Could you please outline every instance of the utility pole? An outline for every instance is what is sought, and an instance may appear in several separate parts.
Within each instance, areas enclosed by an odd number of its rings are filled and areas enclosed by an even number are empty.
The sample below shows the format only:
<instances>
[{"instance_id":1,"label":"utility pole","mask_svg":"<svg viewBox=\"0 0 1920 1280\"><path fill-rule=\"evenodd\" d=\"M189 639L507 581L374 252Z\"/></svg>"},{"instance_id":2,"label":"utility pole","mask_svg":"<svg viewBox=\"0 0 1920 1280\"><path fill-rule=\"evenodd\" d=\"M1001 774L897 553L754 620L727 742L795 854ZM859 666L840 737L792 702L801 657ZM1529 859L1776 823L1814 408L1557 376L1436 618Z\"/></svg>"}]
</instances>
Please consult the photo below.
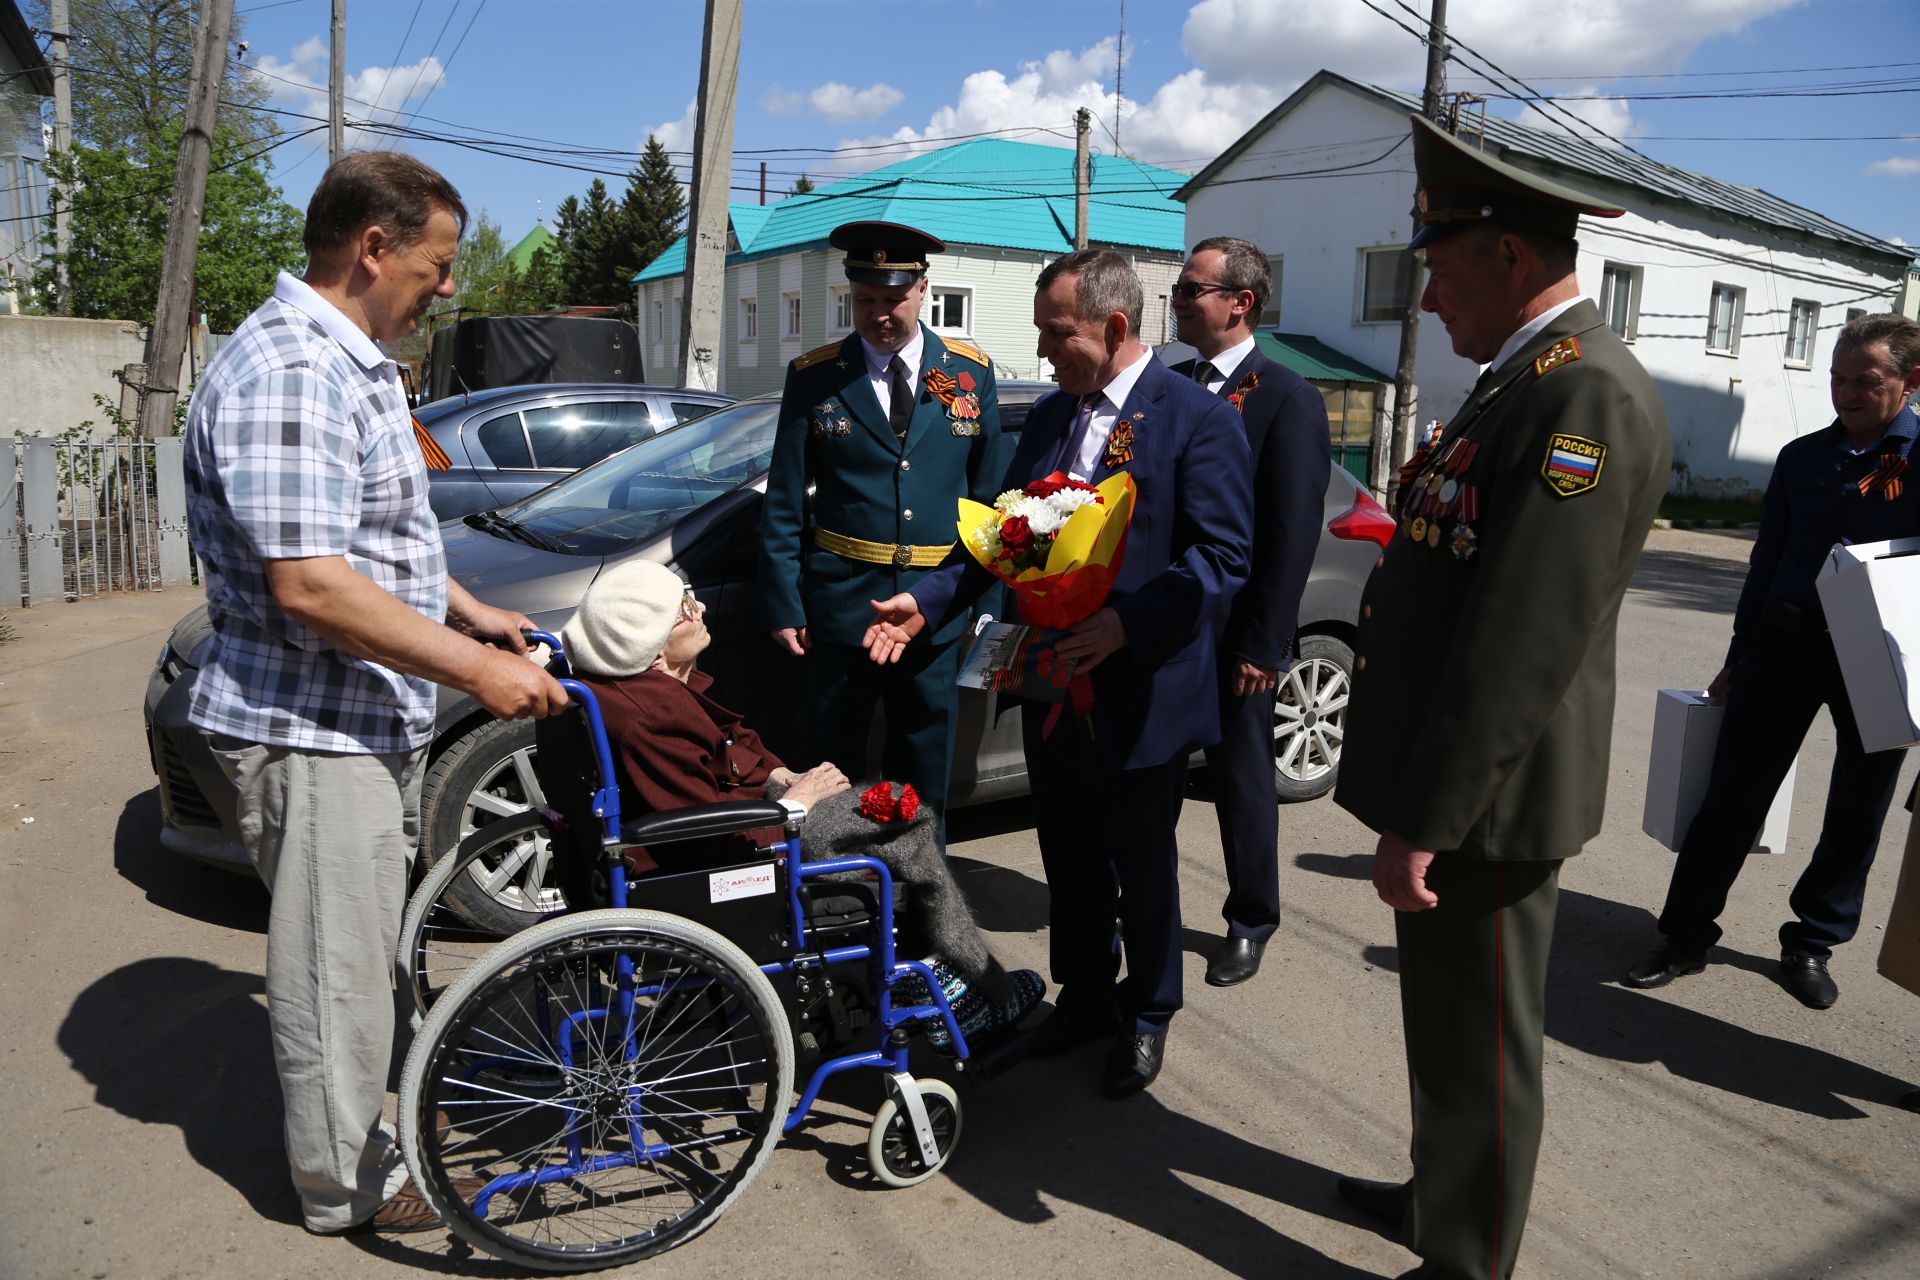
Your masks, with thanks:
<instances>
[{"instance_id":1,"label":"utility pole","mask_svg":"<svg viewBox=\"0 0 1920 1280\"><path fill-rule=\"evenodd\" d=\"M1121 132L1121 105L1123 101L1123 76L1125 33L1125 0L1120 0L1119 11L1119 25L1117 38L1113 140L1116 153L1122 153L1120 138Z\"/></svg>"},{"instance_id":2,"label":"utility pole","mask_svg":"<svg viewBox=\"0 0 1920 1280\"><path fill-rule=\"evenodd\" d=\"M1376 441L1373 465L1373 488L1391 497L1398 484L1398 468L1410 458L1413 448L1415 401L1415 370L1419 324L1421 317L1420 300L1424 286L1424 270L1418 258L1410 259L1408 274L1408 290L1395 377L1395 393L1391 435L1388 441ZM1422 109L1428 119L1439 121L1447 52L1445 42L1446 0L1431 0L1426 72Z\"/></svg>"},{"instance_id":3,"label":"utility pole","mask_svg":"<svg viewBox=\"0 0 1920 1280\"><path fill-rule=\"evenodd\" d=\"M764 160L759 163L759 203L762 207L766 204L767 186L767 164Z\"/></svg>"},{"instance_id":4,"label":"utility pole","mask_svg":"<svg viewBox=\"0 0 1920 1280\"><path fill-rule=\"evenodd\" d=\"M179 393L178 380L193 304L195 271L212 140L233 17L233 0L202 0L192 82L176 173L154 323L149 331L145 349L146 383L140 399L140 435L160 439L170 434L174 406Z\"/></svg>"},{"instance_id":5,"label":"utility pole","mask_svg":"<svg viewBox=\"0 0 1920 1280\"><path fill-rule=\"evenodd\" d=\"M345 0L332 0L330 35L329 113L329 165L337 162L344 154Z\"/></svg>"},{"instance_id":6,"label":"utility pole","mask_svg":"<svg viewBox=\"0 0 1920 1280\"><path fill-rule=\"evenodd\" d=\"M1090 175L1090 142L1091 112L1083 106L1076 111L1075 209L1074 248L1078 250L1087 248L1088 236Z\"/></svg>"},{"instance_id":7,"label":"utility pole","mask_svg":"<svg viewBox=\"0 0 1920 1280\"><path fill-rule=\"evenodd\" d=\"M723 332L724 285L732 141L737 91L738 60L744 0L707 0L697 109L680 336L680 385L707 390L719 390L719 353Z\"/></svg>"},{"instance_id":8,"label":"utility pole","mask_svg":"<svg viewBox=\"0 0 1920 1280\"><path fill-rule=\"evenodd\" d=\"M70 34L69 0L50 0L50 19L55 29L49 34L54 88L55 114L53 144L55 152L63 158L71 155L72 106L70 74L68 67ZM65 183L59 183L51 191L55 225L55 312L63 317L71 314L71 294L67 256L71 251L70 194Z\"/></svg>"}]
</instances>

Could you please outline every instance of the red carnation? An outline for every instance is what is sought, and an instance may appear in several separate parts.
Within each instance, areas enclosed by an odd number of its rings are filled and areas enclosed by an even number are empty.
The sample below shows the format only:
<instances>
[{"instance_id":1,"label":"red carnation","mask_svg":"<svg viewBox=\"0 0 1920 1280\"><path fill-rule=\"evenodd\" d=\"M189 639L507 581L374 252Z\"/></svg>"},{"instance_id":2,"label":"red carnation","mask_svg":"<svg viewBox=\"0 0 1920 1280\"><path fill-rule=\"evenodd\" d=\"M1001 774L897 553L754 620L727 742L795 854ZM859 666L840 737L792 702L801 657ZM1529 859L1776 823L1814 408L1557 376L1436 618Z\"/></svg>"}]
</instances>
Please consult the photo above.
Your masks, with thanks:
<instances>
[{"instance_id":1,"label":"red carnation","mask_svg":"<svg viewBox=\"0 0 1920 1280\"><path fill-rule=\"evenodd\" d=\"M916 817L921 801L911 784L903 785L897 806L897 815L902 822L910 822Z\"/></svg>"},{"instance_id":2,"label":"red carnation","mask_svg":"<svg viewBox=\"0 0 1920 1280\"><path fill-rule=\"evenodd\" d=\"M878 782L862 794L857 811L863 816L877 823L887 823L892 819L896 811L890 785L885 782Z\"/></svg>"},{"instance_id":3,"label":"red carnation","mask_svg":"<svg viewBox=\"0 0 1920 1280\"><path fill-rule=\"evenodd\" d=\"M970 372L962 370L955 379L957 387L962 391L973 391L976 386L975 380Z\"/></svg>"},{"instance_id":4,"label":"red carnation","mask_svg":"<svg viewBox=\"0 0 1920 1280\"><path fill-rule=\"evenodd\" d=\"M1031 550L1036 539L1027 517L1013 516L1004 520L1000 526L999 533L1003 558L1010 558Z\"/></svg>"}]
</instances>

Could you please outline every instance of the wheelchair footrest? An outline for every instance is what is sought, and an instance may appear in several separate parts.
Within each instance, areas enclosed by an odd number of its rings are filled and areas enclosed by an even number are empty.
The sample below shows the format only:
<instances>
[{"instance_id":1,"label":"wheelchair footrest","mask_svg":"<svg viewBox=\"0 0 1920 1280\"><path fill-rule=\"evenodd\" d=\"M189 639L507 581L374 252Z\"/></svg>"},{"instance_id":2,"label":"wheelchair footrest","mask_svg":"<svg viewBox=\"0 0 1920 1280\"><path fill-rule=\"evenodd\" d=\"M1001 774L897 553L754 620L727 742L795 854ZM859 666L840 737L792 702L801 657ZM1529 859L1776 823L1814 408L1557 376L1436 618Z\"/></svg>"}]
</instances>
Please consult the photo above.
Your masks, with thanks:
<instances>
[{"instance_id":1,"label":"wheelchair footrest","mask_svg":"<svg viewBox=\"0 0 1920 1280\"><path fill-rule=\"evenodd\" d=\"M975 1085L983 1084L1024 1061L1034 1032L1016 1029L1005 1035L992 1038L983 1044L976 1045L969 1040L969 1048L974 1050L967 1059L956 1064L961 1074Z\"/></svg>"}]
</instances>

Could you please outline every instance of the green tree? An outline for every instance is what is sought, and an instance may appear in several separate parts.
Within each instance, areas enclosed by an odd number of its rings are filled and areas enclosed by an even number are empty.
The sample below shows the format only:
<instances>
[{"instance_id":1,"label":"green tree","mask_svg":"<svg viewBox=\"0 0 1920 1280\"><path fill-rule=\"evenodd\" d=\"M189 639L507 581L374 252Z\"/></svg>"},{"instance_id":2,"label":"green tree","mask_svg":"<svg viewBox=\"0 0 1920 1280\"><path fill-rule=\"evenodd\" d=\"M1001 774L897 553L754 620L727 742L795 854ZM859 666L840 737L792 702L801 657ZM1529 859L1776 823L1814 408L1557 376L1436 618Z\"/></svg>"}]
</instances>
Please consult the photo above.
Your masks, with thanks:
<instances>
[{"instance_id":1,"label":"green tree","mask_svg":"<svg viewBox=\"0 0 1920 1280\"><path fill-rule=\"evenodd\" d=\"M628 186L621 205L624 258L619 264L623 297L631 292L631 277L654 260L683 233L686 210L685 194L665 148L650 134L637 167L628 175Z\"/></svg>"},{"instance_id":2,"label":"green tree","mask_svg":"<svg viewBox=\"0 0 1920 1280\"><path fill-rule=\"evenodd\" d=\"M153 322L180 128L177 122L139 150L76 145L70 153L48 157L48 175L74 191L71 250L67 257L74 316ZM271 185L253 148L223 128L217 129L203 207L203 224L195 277L196 303L215 331L229 331L272 292L276 272L295 269L303 262L302 219ZM52 254L33 281L42 300L52 296L54 266Z\"/></svg>"},{"instance_id":3,"label":"green tree","mask_svg":"<svg viewBox=\"0 0 1920 1280\"><path fill-rule=\"evenodd\" d=\"M803 172L794 183L787 194L793 196L808 194L816 189L815 184Z\"/></svg>"},{"instance_id":4,"label":"green tree","mask_svg":"<svg viewBox=\"0 0 1920 1280\"><path fill-rule=\"evenodd\" d=\"M468 314L503 314L510 285L519 273L507 257L508 247L499 225L483 210L474 216L461 241L453 269L459 289L453 301L458 309Z\"/></svg>"},{"instance_id":5,"label":"green tree","mask_svg":"<svg viewBox=\"0 0 1920 1280\"><path fill-rule=\"evenodd\" d=\"M556 235L565 250L560 273L564 302L577 305L620 305L628 302L630 268L622 275L622 267L630 257L621 206L611 200L605 183L596 177L589 185L584 202L570 197L561 204Z\"/></svg>"},{"instance_id":6,"label":"green tree","mask_svg":"<svg viewBox=\"0 0 1920 1280\"><path fill-rule=\"evenodd\" d=\"M564 261L562 253L551 247L543 246L532 254L526 271L515 275L508 287L507 295L509 314L534 314L562 305L564 301L560 283Z\"/></svg>"}]
</instances>

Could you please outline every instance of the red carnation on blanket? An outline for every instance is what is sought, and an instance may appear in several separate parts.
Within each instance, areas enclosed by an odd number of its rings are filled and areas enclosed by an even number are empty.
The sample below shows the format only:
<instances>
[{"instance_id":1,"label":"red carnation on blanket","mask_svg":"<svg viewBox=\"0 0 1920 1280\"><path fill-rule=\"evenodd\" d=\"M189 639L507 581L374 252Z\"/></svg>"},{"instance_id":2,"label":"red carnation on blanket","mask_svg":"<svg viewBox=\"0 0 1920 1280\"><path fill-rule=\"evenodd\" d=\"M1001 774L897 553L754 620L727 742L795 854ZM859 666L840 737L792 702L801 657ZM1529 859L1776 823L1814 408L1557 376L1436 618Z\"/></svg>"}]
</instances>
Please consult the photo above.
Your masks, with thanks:
<instances>
[{"instance_id":1,"label":"red carnation on blanket","mask_svg":"<svg viewBox=\"0 0 1920 1280\"><path fill-rule=\"evenodd\" d=\"M910 784L903 786L897 800L893 794L891 784L883 781L875 784L862 794L857 810L863 817L883 825L896 821L911 822L917 815L922 802Z\"/></svg>"}]
</instances>

